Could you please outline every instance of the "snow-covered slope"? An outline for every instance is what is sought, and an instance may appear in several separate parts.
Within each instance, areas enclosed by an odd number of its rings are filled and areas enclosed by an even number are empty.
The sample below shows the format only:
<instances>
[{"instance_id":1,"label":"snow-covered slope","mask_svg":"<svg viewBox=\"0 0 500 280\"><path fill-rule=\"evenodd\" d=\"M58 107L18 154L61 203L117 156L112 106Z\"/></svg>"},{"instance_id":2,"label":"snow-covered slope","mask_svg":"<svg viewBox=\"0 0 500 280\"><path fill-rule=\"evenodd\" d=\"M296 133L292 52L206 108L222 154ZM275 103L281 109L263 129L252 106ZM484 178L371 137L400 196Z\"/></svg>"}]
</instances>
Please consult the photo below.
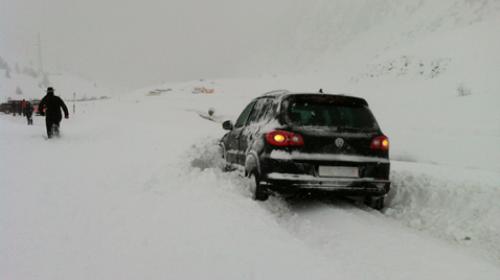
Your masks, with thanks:
<instances>
[{"instance_id":1,"label":"snow-covered slope","mask_svg":"<svg viewBox=\"0 0 500 280\"><path fill-rule=\"evenodd\" d=\"M27 99L26 100L42 98L45 94L47 85L55 88L56 94L68 100L73 98L73 93L76 93L77 99L94 97L98 98L102 96L109 96L110 92L108 89L101 87L94 83L82 78L72 75L66 73L62 74L42 74L31 66L20 66L8 61L0 56L0 60L5 62L5 66L0 68L0 102L6 102L8 99L17 100Z\"/></svg>"},{"instance_id":2,"label":"snow-covered slope","mask_svg":"<svg viewBox=\"0 0 500 280\"><path fill-rule=\"evenodd\" d=\"M340 69L350 75L360 72L367 74L381 75L380 71L368 73L371 69L363 69L369 65L375 67L382 63L398 62L404 56L408 57L417 65L410 65L410 70L403 73L394 68L390 74L413 74L429 68L431 63L435 64L445 60L451 63L449 69L461 70L463 74L476 72L479 65L482 73L487 74L496 68L498 72L498 58L494 51L498 49L499 39L496 30L500 16L500 2L495 0L446 0L438 1L424 0L420 1L368 0L351 1L347 0L316 0L307 2L299 1L288 6L290 17L285 20L293 27L284 32L279 45L267 59L270 66L280 70L318 70L322 72ZM421 70L419 61L424 64Z\"/></svg>"}]
</instances>

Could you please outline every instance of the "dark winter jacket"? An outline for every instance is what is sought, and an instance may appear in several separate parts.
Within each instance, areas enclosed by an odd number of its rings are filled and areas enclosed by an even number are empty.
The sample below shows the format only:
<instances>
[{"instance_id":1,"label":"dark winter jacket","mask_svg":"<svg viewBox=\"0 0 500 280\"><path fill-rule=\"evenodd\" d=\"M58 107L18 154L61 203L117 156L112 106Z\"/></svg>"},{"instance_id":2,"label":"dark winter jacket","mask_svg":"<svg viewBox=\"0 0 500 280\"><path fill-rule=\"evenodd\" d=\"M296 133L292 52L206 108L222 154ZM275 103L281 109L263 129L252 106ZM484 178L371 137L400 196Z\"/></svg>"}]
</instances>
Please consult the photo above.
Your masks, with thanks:
<instances>
[{"instance_id":1,"label":"dark winter jacket","mask_svg":"<svg viewBox=\"0 0 500 280\"><path fill-rule=\"evenodd\" d=\"M34 109L31 103L30 102L26 102L24 109L24 113L25 115L29 115L31 116L34 110Z\"/></svg>"},{"instance_id":2,"label":"dark winter jacket","mask_svg":"<svg viewBox=\"0 0 500 280\"><path fill-rule=\"evenodd\" d=\"M47 119L56 120L60 120L62 119L61 108L63 109L66 119L69 115L69 113L67 108L64 102L60 97L56 96L52 93L47 93L45 97L43 97L40 103L38 108L39 112L45 112L41 115L45 115Z\"/></svg>"}]
</instances>

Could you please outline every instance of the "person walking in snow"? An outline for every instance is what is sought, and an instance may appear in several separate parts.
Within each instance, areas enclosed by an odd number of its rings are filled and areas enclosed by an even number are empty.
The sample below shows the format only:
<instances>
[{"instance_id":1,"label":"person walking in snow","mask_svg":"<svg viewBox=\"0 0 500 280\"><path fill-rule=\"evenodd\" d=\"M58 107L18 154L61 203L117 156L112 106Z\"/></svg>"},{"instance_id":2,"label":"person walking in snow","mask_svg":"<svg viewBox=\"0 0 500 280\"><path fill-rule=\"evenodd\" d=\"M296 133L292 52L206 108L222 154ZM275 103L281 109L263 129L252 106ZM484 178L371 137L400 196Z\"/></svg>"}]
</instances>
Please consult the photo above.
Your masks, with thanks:
<instances>
[{"instance_id":1,"label":"person walking in snow","mask_svg":"<svg viewBox=\"0 0 500 280\"><path fill-rule=\"evenodd\" d=\"M24 98L21 102L20 107L21 105L21 114L24 116L26 116L25 111L26 105L26 101Z\"/></svg>"},{"instance_id":2,"label":"person walking in snow","mask_svg":"<svg viewBox=\"0 0 500 280\"><path fill-rule=\"evenodd\" d=\"M64 115L66 119L69 117L69 113L67 107L62 99L58 96L54 95L54 90L51 86L47 88L47 93L42 99L39 105L38 109L42 116L46 116L46 124L47 134L48 138L52 138L53 135L59 136L59 125L62 118L61 107L64 112Z\"/></svg>"},{"instance_id":3,"label":"person walking in snow","mask_svg":"<svg viewBox=\"0 0 500 280\"><path fill-rule=\"evenodd\" d=\"M11 111L14 117L15 115L16 117L17 109L17 105L15 101L11 101L10 106L11 104Z\"/></svg>"},{"instance_id":4,"label":"person walking in snow","mask_svg":"<svg viewBox=\"0 0 500 280\"><path fill-rule=\"evenodd\" d=\"M33 105L28 101L26 101L23 114L26 116L28 125L32 125L33 123L32 115L34 110Z\"/></svg>"},{"instance_id":5,"label":"person walking in snow","mask_svg":"<svg viewBox=\"0 0 500 280\"><path fill-rule=\"evenodd\" d=\"M23 113L22 106L22 101L16 101L16 106L17 114L20 116L22 116L22 111Z\"/></svg>"}]
</instances>

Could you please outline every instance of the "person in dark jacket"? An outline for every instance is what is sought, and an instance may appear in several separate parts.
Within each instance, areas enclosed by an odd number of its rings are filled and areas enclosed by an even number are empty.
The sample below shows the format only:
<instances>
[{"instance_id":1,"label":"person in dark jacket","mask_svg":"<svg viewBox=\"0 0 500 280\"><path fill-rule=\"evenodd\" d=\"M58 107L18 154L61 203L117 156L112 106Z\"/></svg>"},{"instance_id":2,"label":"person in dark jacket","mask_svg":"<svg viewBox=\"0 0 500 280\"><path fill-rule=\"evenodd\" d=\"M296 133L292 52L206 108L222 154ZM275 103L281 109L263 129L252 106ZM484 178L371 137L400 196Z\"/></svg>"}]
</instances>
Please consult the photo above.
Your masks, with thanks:
<instances>
[{"instance_id":1,"label":"person in dark jacket","mask_svg":"<svg viewBox=\"0 0 500 280\"><path fill-rule=\"evenodd\" d=\"M46 123L47 135L49 139L54 135L59 136L59 125L62 118L61 107L64 112L64 115L66 119L70 116L69 115L67 107L62 99L54 94L54 90L52 87L48 87L46 96L43 97L39 105L38 109L42 116L45 115L46 119Z\"/></svg>"},{"instance_id":2,"label":"person in dark jacket","mask_svg":"<svg viewBox=\"0 0 500 280\"><path fill-rule=\"evenodd\" d=\"M22 116L23 112L23 103L22 101L18 101L17 104L17 114L20 116Z\"/></svg>"},{"instance_id":3,"label":"person in dark jacket","mask_svg":"<svg viewBox=\"0 0 500 280\"><path fill-rule=\"evenodd\" d=\"M16 101L11 101L11 110L13 114L13 116L16 116L17 110L17 106Z\"/></svg>"},{"instance_id":4,"label":"person in dark jacket","mask_svg":"<svg viewBox=\"0 0 500 280\"><path fill-rule=\"evenodd\" d=\"M28 125L33 125L33 121L32 116L34 109L32 104L28 101L26 101L24 109L24 112L23 112L25 115L26 116Z\"/></svg>"},{"instance_id":5,"label":"person in dark jacket","mask_svg":"<svg viewBox=\"0 0 500 280\"><path fill-rule=\"evenodd\" d=\"M27 111L25 111L26 105L26 101L24 98L20 103L21 108L21 112L23 116L26 116L25 112Z\"/></svg>"}]
</instances>

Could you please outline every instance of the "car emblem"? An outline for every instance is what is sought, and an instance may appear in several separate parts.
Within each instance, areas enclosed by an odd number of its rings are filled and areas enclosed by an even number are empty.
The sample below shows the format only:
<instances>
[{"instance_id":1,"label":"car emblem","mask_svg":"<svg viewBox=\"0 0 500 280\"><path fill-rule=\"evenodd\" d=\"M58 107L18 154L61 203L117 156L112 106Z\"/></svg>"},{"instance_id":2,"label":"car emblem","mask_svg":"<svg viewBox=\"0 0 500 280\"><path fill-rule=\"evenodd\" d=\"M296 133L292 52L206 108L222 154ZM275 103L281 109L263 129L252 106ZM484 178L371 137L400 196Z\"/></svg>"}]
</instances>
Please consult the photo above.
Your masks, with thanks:
<instances>
[{"instance_id":1,"label":"car emblem","mask_svg":"<svg viewBox=\"0 0 500 280\"><path fill-rule=\"evenodd\" d=\"M338 148L342 148L345 142L344 139L340 138L336 138L335 140L335 144Z\"/></svg>"}]
</instances>

